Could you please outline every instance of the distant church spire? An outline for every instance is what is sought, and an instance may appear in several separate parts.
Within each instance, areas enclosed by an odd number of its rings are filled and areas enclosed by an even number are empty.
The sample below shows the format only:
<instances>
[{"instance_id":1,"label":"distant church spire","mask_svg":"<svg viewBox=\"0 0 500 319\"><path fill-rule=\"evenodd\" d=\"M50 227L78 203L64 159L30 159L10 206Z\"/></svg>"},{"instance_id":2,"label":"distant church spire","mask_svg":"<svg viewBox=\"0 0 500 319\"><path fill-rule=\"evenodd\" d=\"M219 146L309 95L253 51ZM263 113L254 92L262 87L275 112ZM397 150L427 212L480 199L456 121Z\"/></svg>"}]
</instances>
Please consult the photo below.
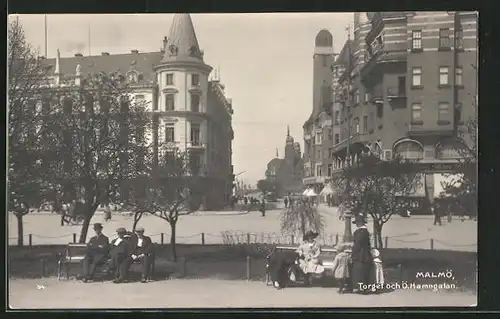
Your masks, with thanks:
<instances>
[{"instance_id":1,"label":"distant church spire","mask_svg":"<svg viewBox=\"0 0 500 319\"><path fill-rule=\"evenodd\" d=\"M287 137L290 136L290 128L288 124L287 127Z\"/></svg>"},{"instance_id":2,"label":"distant church spire","mask_svg":"<svg viewBox=\"0 0 500 319\"><path fill-rule=\"evenodd\" d=\"M276 158L279 158L278 148L276 148Z\"/></svg>"}]
</instances>

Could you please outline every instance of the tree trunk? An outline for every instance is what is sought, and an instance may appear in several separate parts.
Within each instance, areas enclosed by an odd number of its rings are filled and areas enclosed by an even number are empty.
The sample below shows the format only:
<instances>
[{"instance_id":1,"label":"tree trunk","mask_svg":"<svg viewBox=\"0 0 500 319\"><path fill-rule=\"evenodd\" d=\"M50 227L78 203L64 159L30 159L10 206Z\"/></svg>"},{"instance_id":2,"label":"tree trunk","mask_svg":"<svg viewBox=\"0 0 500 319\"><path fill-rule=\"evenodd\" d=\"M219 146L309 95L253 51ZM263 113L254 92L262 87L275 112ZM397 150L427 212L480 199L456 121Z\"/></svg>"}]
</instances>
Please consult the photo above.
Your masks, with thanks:
<instances>
[{"instance_id":1,"label":"tree trunk","mask_svg":"<svg viewBox=\"0 0 500 319\"><path fill-rule=\"evenodd\" d=\"M374 229L375 235L374 233L374 238L376 245L375 247L379 249L381 248L385 248L383 247L382 232L382 228L383 224L374 221Z\"/></svg>"},{"instance_id":2,"label":"tree trunk","mask_svg":"<svg viewBox=\"0 0 500 319\"><path fill-rule=\"evenodd\" d=\"M141 220L143 213L144 212L135 212L134 217L134 221L132 229L132 232L135 232L135 230L139 221Z\"/></svg>"},{"instance_id":3,"label":"tree trunk","mask_svg":"<svg viewBox=\"0 0 500 319\"><path fill-rule=\"evenodd\" d=\"M85 215L84 220L82 226L81 232L80 234L79 243L83 244L86 243L86 239L88 232L88 230L90 223L93 214L91 215Z\"/></svg>"},{"instance_id":4,"label":"tree trunk","mask_svg":"<svg viewBox=\"0 0 500 319\"><path fill-rule=\"evenodd\" d=\"M23 246L24 242L23 233L23 215L25 214L19 213L15 213L15 215L17 219L18 237L18 246Z\"/></svg>"},{"instance_id":5,"label":"tree trunk","mask_svg":"<svg viewBox=\"0 0 500 319\"><path fill-rule=\"evenodd\" d=\"M172 258L174 262L177 261L176 242L176 221L172 221L171 223L170 221L171 235L170 242L171 248Z\"/></svg>"}]
</instances>

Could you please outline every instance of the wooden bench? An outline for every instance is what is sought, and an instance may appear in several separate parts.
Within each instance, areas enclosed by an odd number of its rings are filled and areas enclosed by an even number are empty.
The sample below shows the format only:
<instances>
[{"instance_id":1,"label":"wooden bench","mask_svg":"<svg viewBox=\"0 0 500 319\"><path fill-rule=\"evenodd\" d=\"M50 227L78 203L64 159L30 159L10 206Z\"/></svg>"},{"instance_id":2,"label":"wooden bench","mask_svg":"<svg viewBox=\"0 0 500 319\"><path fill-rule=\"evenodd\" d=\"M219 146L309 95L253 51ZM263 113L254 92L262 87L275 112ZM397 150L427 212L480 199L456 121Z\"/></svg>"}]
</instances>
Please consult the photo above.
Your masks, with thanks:
<instances>
[{"instance_id":1,"label":"wooden bench","mask_svg":"<svg viewBox=\"0 0 500 319\"><path fill-rule=\"evenodd\" d=\"M322 264L326 271L333 271L333 262L337 252L336 248L331 248L325 247L321 249L321 253L319 257ZM295 251L300 247L293 245L277 245L274 249L266 258L266 273L265 277L266 281L265 281L267 286L270 282L270 274L269 269L270 261L273 255L277 251ZM350 253L350 250L344 250Z\"/></svg>"},{"instance_id":2,"label":"wooden bench","mask_svg":"<svg viewBox=\"0 0 500 319\"><path fill-rule=\"evenodd\" d=\"M58 280L60 280L64 271L66 274L66 279L69 279L69 269L70 265L76 264L80 265L85 257L85 255L87 248L87 244L81 244L69 243L61 257L58 261L58 267L57 276Z\"/></svg>"}]
</instances>

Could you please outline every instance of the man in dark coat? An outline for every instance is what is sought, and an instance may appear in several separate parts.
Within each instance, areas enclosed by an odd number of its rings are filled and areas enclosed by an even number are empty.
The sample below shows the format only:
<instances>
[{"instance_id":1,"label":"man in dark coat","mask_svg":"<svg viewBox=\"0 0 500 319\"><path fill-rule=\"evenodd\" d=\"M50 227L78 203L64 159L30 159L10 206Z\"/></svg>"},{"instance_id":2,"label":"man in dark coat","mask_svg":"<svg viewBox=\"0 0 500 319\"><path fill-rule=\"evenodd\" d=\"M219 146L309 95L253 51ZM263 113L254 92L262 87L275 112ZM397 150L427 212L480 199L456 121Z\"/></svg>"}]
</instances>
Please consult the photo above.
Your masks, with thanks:
<instances>
[{"instance_id":1,"label":"man in dark coat","mask_svg":"<svg viewBox=\"0 0 500 319\"><path fill-rule=\"evenodd\" d=\"M142 265L142 273L141 282L146 283L150 276L152 265L154 261L154 245L150 237L144 235L144 228L138 227L136 230L136 235L134 239L133 247L131 257L130 255L129 263L136 261L140 262Z\"/></svg>"},{"instance_id":2,"label":"man in dark coat","mask_svg":"<svg viewBox=\"0 0 500 319\"><path fill-rule=\"evenodd\" d=\"M369 291L363 291L362 285L367 285L371 283L371 272L373 263L373 259L371 253L370 235L366 226L366 221L363 215L357 215L354 219L353 223L356 224L357 228L353 235L352 260L352 275L353 289L360 293L366 293Z\"/></svg>"},{"instance_id":3,"label":"man in dark coat","mask_svg":"<svg viewBox=\"0 0 500 319\"><path fill-rule=\"evenodd\" d=\"M117 232L118 238L114 239L111 243L110 255L111 259L111 268L114 272L114 283L120 283L124 281L127 277L128 269L130 265L128 260L131 255L132 249L132 244L130 238L124 238L127 233L126 229L122 228L118 228L116 232Z\"/></svg>"},{"instance_id":4,"label":"man in dark coat","mask_svg":"<svg viewBox=\"0 0 500 319\"><path fill-rule=\"evenodd\" d=\"M96 267L100 264L104 263L108 257L109 247L109 241L108 237L102 234L103 225L97 222L94 226L94 230L96 235L92 237L87 245L87 250L85 256L83 260L83 281L86 282L92 279L94 275Z\"/></svg>"}]
</instances>

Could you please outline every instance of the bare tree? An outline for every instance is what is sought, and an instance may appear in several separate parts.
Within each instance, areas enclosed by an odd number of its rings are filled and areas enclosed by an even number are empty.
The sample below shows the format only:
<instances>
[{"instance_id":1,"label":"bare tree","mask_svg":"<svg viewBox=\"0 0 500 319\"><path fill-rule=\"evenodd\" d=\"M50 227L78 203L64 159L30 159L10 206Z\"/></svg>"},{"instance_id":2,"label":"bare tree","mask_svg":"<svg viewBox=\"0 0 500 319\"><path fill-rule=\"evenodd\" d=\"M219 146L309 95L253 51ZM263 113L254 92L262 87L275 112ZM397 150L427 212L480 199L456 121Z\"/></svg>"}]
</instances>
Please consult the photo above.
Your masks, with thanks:
<instances>
[{"instance_id":1,"label":"bare tree","mask_svg":"<svg viewBox=\"0 0 500 319\"><path fill-rule=\"evenodd\" d=\"M132 96L132 88L123 75L116 72L103 73L81 76L79 85L74 84L75 78L65 79L64 83L53 90L55 108L62 110L51 118L61 133L53 144L57 145L49 166L52 173L51 178L52 185L58 185L62 188L67 201L72 199L82 201L76 213L84 218L79 241L85 242L90 222L99 204L126 197L130 182L146 173L144 164L145 156L149 147L145 138L145 133L149 126L150 119L145 109L145 103L136 101Z\"/></svg>"},{"instance_id":2,"label":"bare tree","mask_svg":"<svg viewBox=\"0 0 500 319\"><path fill-rule=\"evenodd\" d=\"M384 224L388 222L393 215L397 213L403 212L410 208L410 202L403 199L414 192L416 187L420 186L420 180L416 163L398 158L388 161L382 161L377 156L371 155L361 156L358 162L345 168L342 173L343 185L348 179L350 183L350 199L353 212L358 214L369 215L372 217L375 242L375 247L383 247L382 238L382 229Z\"/></svg>"},{"instance_id":3,"label":"bare tree","mask_svg":"<svg viewBox=\"0 0 500 319\"><path fill-rule=\"evenodd\" d=\"M471 216L477 215L477 178L478 150L477 146L478 136L478 126L477 107L475 104L475 110L474 117L470 118L466 121L464 126L457 129L457 134L452 148L458 153L458 166L453 178L445 182L443 186L445 194L456 199L457 203Z\"/></svg>"},{"instance_id":4,"label":"bare tree","mask_svg":"<svg viewBox=\"0 0 500 319\"><path fill-rule=\"evenodd\" d=\"M300 202L295 205L289 206L283 213L281 217L281 233L289 235L294 235L298 233L302 236L308 231L316 231L314 232L322 233L325 227L325 221L321 213L316 206L307 204L308 203Z\"/></svg>"},{"instance_id":5,"label":"bare tree","mask_svg":"<svg viewBox=\"0 0 500 319\"><path fill-rule=\"evenodd\" d=\"M44 70L35 50L26 42L24 31L18 17L8 23L8 59L7 63L8 81L7 104L8 116L8 178L9 202L8 211L13 211L18 221L18 245L23 245L23 216L30 212L30 206L39 204L44 180L40 167L42 157L40 152L39 145L40 138L43 134L38 125L42 118L42 113L36 102L36 97L40 95L42 90L47 83L44 76Z\"/></svg>"},{"instance_id":6,"label":"bare tree","mask_svg":"<svg viewBox=\"0 0 500 319\"><path fill-rule=\"evenodd\" d=\"M170 227L170 240L172 257L175 262L177 260L176 243L176 228L180 217L190 214L194 212L190 204L191 194L197 175L198 169L194 163L189 160L189 153L181 151L175 148L167 149L161 154L158 163L156 163L155 154L150 154L149 168L151 173L148 177L137 179L133 185L129 205L135 209L133 230L144 214L149 214L158 218L162 219L168 223Z\"/></svg>"}]
</instances>

